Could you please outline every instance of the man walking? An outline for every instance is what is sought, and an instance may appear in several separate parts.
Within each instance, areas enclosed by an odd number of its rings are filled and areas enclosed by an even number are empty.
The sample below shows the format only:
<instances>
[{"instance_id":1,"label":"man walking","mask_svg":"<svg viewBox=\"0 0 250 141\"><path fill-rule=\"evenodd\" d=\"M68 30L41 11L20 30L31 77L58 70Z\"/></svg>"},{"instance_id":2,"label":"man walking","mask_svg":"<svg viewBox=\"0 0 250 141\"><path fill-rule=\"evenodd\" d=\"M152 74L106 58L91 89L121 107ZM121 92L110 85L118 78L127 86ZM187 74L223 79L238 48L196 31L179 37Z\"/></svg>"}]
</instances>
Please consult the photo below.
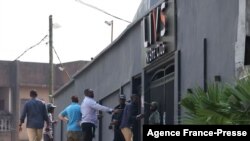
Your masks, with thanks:
<instances>
[{"instance_id":1,"label":"man walking","mask_svg":"<svg viewBox=\"0 0 250 141\"><path fill-rule=\"evenodd\" d=\"M103 106L97 103L94 99L94 94L93 90L89 89L85 89L84 91L85 97L81 105L81 109L82 117L81 124L83 135L83 141L92 141L92 139L94 136L95 130L96 125L97 127L97 112L100 111L107 112L111 114L113 111L114 110L105 106Z\"/></svg>"},{"instance_id":2,"label":"man walking","mask_svg":"<svg viewBox=\"0 0 250 141\"><path fill-rule=\"evenodd\" d=\"M29 141L41 141L42 137L43 129L44 125L44 121L46 121L46 128L50 127L49 126L49 120L46 108L46 106L42 101L37 99L37 93L35 90L31 90L30 93L30 95L31 99L26 103L25 103L23 111L21 115L19 127L19 131L22 131L22 124L23 124L26 117L27 117L27 122L26 124Z\"/></svg>"},{"instance_id":3,"label":"man walking","mask_svg":"<svg viewBox=\"0 0 250 141\"><path fill-rule=\"evenodd\" d=\"M72 103L68 106L58 115L59 119L66 122L67 124L67 141L82 141L82 134L80 125L81 117L82 113L81 115L80 105L77 103L79 102L78 97L74 96L71 97Z\"/></svg>"}]
</instances>

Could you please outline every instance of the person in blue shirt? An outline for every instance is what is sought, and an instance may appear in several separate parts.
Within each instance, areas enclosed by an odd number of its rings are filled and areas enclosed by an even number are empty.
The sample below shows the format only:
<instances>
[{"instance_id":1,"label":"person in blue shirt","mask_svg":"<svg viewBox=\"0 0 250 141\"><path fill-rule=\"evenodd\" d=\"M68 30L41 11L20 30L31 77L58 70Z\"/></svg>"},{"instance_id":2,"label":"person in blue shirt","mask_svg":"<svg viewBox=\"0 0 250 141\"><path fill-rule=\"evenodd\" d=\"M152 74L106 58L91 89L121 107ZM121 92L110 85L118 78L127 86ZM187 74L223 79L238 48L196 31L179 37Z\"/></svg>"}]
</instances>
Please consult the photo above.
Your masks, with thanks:
<instances>
[{"instance_id":1,"label":"person in blue shirt","mask_svg":"<svg viewBox=\"0 0 250 141\"><path fill-rule=\"evenodd\" d=\"M19 132L23 131L22 130L22 124L23 124L26 117L27 117L27 121L26 125L29 141L41 141L43 130L45 120L46 122L46 129L48 129L49 125L49 120L46 108L46 106L42 101L37 99L37 94L36 90L32 90L31 89L30 94L31 99L25 103L21 116L20 121L19 128Z\"/></svg>"},{"instance_id":2,"label":"person in blue shirt","mask_svg":"<svg viewBox=\"0 0 250 141\"><path fill-rule=\"evenodd\" d=\"M73 96L71 97L72 103L63 110L58 116L59 119L66 122L67 124L67 141L82 141L82 131L80 126L81 116L82 116L81 111L80 105L78 103L79 101L77 96Z\"/></svg>"}]
</instances>

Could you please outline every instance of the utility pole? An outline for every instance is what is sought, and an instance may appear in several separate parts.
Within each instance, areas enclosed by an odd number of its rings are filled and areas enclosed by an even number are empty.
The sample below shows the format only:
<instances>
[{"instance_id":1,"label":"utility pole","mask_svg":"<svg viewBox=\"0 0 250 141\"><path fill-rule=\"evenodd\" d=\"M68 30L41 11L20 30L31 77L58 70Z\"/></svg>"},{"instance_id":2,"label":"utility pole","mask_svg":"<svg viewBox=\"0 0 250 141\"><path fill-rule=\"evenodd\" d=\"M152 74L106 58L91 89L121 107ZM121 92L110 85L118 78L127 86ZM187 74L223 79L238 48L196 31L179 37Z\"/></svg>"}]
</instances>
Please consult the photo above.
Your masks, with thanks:
<instances>
[{"instance_id":1,"label":"utility pole","mask_svg":"<svg viewBox=\"0 0 250 141\"><path fill-rule=\"evenodd\" d=\"M49 63L50 67L49 80L49 102L51 103L53 102L52 97L54 87L53 82L54 84L54 75L53 60L53 24L52 15L50 15L49 18Z\"/></svg>"}]
</instances>

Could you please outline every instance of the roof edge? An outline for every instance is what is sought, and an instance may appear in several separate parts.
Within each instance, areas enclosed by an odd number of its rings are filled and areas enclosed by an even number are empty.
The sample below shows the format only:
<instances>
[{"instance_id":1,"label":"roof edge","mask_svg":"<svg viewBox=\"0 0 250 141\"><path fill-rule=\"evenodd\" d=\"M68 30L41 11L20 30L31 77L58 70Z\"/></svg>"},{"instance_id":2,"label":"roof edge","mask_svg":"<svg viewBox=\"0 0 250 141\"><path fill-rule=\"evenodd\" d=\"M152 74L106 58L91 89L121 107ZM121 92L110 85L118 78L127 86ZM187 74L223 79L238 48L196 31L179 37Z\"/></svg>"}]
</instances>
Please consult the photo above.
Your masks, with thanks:
<instances>
[{"instance_id":1,"label":"roof edge","mask_svg":"<svg viewBox=\"0 0 250 141\"><path fill-rule=\"evenodd\" d=\"M60 92L68 87L72 84L73 84L75 80L73 79L70 80L70 81L66 83L62 86L56 91L54 93L52 96L53 98L59 95Z\"/></svg>"}]
</instances>

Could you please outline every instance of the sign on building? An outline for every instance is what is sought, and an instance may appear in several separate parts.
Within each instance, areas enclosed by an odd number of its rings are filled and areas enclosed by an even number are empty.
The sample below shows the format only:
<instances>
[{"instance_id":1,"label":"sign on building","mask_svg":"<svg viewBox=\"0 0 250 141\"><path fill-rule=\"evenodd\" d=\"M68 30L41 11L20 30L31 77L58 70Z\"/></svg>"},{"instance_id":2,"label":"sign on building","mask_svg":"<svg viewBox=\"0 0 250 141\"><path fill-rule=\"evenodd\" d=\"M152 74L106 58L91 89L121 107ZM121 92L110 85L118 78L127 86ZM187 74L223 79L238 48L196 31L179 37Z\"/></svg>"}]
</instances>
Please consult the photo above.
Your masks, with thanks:
<instances>
[{"instance_id":1,"label":"sign on building","mask_svg":"<svg viewBox=\"0 0 250 141\"><path fill-rule=\"evenodd\" d=\"M174 5L174 1L165 1L153 9L143 18L144 26L144 44L146 59L146 63L149 64L161 56L172 51L173 47L168 43L174 42L173 34L174 34Z\"/></svg>"}]
</instances>

